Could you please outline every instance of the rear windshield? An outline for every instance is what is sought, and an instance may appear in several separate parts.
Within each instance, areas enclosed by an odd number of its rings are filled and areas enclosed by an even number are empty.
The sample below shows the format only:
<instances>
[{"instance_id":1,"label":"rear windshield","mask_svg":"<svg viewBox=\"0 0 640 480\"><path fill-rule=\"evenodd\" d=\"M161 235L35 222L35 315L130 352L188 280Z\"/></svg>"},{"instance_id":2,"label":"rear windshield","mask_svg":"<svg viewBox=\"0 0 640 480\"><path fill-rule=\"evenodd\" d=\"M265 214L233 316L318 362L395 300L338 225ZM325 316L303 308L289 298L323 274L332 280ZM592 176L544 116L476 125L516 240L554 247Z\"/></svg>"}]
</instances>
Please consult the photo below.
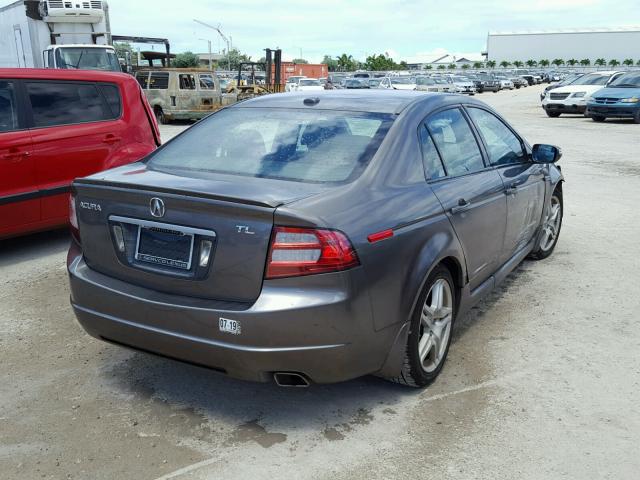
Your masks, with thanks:
<instances>
[{"instance_id":1,"label":"rear windshield","mask_svg":"<svg viewBox=\"0 0 640 480\"><path fill-rule=\"evenodd\" d=\"M319 80L311 79L301 79L299 83L300 86L319 86L321 85Z\"/></svg>"},{"instance_id":2,"label":"rear windshield","mask_svg":"<svg viewBox=\"0 0 640 480\"><path fill-rule=\"evenodd\" d=\"M148 161L148 168L202 178L211 173L217 173L297 181L312 183L338 183L351 181L361 174L376 151L393 121L393 115L335 111L252 108L228 108L220 111L195 125L157 151Z\"/></svg>"}]
</instances>

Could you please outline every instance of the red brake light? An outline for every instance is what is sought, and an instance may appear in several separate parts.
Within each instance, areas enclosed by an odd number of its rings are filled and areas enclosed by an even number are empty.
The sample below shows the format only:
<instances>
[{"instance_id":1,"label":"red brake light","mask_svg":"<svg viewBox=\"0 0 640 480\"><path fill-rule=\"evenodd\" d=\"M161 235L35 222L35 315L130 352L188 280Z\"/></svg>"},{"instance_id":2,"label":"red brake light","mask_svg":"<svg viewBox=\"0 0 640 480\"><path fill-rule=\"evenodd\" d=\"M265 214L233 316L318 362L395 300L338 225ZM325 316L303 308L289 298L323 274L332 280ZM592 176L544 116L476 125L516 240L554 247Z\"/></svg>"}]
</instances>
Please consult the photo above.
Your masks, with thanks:
<instances>
[{"instance_id":1,"label":"red brake light","mask_svg":"<svg viewBox=\"0 0 640 480\"><path fill-rule=\"evenodd\" d=\"M69 218L70 228L72 236L79 245L80 243L79 226L77 216L75 197L72 193L69 197Z\"/></svg>"},{"instance_id":2,"label":"red brake light","mask_svg":"<svg viewBox=\"0 0 640 480\"><path fill-rule=\"evenodd\" d=\"M273 232L265 277L269 279L341 271L359 265L358 257L349 240L344 233L332 230L286 227L275 227Z\"/></svg>"}]
</instances>

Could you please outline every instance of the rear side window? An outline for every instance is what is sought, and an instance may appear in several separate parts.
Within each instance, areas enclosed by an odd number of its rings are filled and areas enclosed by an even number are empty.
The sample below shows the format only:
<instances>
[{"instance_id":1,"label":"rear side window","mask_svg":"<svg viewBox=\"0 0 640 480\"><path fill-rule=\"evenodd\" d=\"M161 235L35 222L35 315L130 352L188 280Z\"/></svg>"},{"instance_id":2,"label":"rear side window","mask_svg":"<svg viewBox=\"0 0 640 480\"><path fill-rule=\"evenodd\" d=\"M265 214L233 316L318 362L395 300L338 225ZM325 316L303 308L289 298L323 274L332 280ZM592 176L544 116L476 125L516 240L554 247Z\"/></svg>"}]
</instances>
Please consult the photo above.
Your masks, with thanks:
<instances>
[{"instance_id":1,"label":"rear side window","mask_svg":"<svg viewBox=\"0 0 640 480\"><path fill-rule=\"evenodd\" d=\"M438 153L431 137L424 123L420 128L420 140L422 151L423 163L424 167L427 180L432 180L446 176L445 175L445 171Z\"/></svg>"},{"instance_id":2,"label":"rear side window","mask_svg":"<svg viewBox=\"0 0 640 480\"><path fill-rule=\"evenodd\" d=\"M145 89L149 88L149 72L144 72L140 73L136 73L136 79L142 88Z\"/></svg>"},{"instance_id":3,"label":"rear side window","mask_svg":"<svg viewBox=\"0 0 640 480\"><path fill-rule=\"evenodd\" d=\"M151 72L148 87L148 89L168 89L169 81L169 72Z\"/></svg>"},{"instance_id":4,"label":"rear side window","mask_svg":"<svg viewBox=\"0 0 640 480\"><path fill-rule=\"evenodd\" d=\"M467 121L459 109L455 108L436 113L427 119L427 127L441 156L447 175L452 176L460 175L478 171L484 168L482 155L477 142Z\"/></svg>"},{"instance_id":5,"label":"rear side window","mask_svg":"<svg viewBox=\"0 0 640 480\"><path fill-rule=\"evenodd\" d=\"M98 89L99 88L105 99L110 110L111 118L119 118L121 114L121 98L119 88L115 85L99 85Z\"/></svg>"},{"instance_id":6,"label":"rear side window","mask_svg":"<svg viewBox=\"0 0 640 480\"><path fill-rule=\"evenodd\" d=\"M148 166L152 169L174 172L199 178L216 173L289 180L313 183L337 183L351 181L364 170L386 134L394 117L389 115L317 110L250 108L230 108L219 112L198 123L156 152L149 161Z\"/></svg>"},{"instance_id":7,"label":"rear side window","mask_svg":"<svg viewBox=\"0 0 640 480\"><path fill-rule=\"evenodd\" d=\"M26 84L28 94L32 108L34 127L44 127L102 121L114 118L113 114L109 111L102 96L95 84L85 84L69 82L35 82Z\"/></svg>"},{"instance_id":8,"label":"rear side window","mask_svg":"<svg viewBox=\"0 0 640 480\"><path fill-rule=\"evenodd\" d=\"M14 83L0 80L0 133L12 131L19 129L17 104Z\"/></svg>"},{"instance_id":9,"label":"rear side window","mask_svg":"<svg viewBox=\"0 0 640 480\"><path fill-rule=\"evenodd\" d=\"M200 89L203 90L215 90L215 83L212 75L208 74L199 74L199 81Z\"/></svg>"},{"instance_id":10,"label":"rear side window","mask_svg":"<svg viewBox=\"0 0 640 480\"><path fill-rule=\"evenodd\" d=\"M192 74L180 74L179 77L179 81L180 89L193 90L197 89L196 88L195 76Z\"/></svg>"},{"instance_id":11,"label":"rear side window","mask_svg":"<svg viewBox=\"0 0 640 480\"><path fill-rule=\"evenodd\" d=\"M487 149L491 165L498 166L522 162L525 158L525 154L520 139L499 119L494 115L484 110L477 108L468 108L468 112L484 139Z\"/></svg>"}]
</instances>

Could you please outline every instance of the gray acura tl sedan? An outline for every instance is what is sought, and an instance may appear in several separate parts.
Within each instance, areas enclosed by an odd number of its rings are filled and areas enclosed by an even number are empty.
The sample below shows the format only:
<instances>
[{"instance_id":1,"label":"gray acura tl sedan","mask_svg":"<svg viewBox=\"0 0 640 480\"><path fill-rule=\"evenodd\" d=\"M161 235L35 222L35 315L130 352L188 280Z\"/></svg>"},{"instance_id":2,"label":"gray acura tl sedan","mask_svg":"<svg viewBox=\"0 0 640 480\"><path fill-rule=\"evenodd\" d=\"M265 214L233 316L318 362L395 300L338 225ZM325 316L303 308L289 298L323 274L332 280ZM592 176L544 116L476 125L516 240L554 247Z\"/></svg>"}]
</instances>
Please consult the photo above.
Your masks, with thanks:
<instances>
[{"instance_id":1,"label":"gray acura tl sedan","mask_svg":"<svg viewBox=\"0 0 640 480\"><path fill-rule=\"evenodd\" d=\"M196 124L141 161L74 181L71 202L72 242L68 256L72 306L80 323L89 334L113 343L204 366L237 378L295 386L342 381L371 373L414 387L425 387L439 375L448 352L453 322L508 275L526 256L540 260L550 255L558 240L563 215L562 174L556 164L561 151L552 145L529 145L501 116L480 101L451 94L373 91L329 91L270 95L249 100L221 110Z\"/></svg>"}]
</instances>

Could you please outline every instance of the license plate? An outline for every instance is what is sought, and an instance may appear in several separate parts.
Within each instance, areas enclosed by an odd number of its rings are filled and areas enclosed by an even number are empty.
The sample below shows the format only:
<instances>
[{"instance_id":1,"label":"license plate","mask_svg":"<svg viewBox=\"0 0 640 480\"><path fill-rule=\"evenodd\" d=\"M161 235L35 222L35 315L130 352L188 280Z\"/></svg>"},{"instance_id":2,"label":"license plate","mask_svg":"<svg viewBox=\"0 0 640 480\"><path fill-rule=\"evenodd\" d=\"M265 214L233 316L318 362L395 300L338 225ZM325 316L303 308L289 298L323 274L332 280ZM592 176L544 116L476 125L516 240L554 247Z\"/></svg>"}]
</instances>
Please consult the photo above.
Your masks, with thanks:
<instances>
[{"instance_id":1,"label":"license plate","mask_svg":"<svg viewBox=\"0 0 640 480\"><path fill-rule=\"evenodd\" d=\"M155 228L151 228L140 226L139 229L135 258L139 261L156 264L156 265L184 270L189 270L191 267L191 260L193 251L194 237L193 235L174 230Z\"/></svg>"},{"instance_id":2,"label":"license plate","mask_svg":"<svg viewBox=\"0 0 640 480\"><path fill-rule=\"evenodd\" d=\"M241 334L241 327L240 322L231 319L219 318L219 329L221 332L230 333L236 335Z\"/></svg>"}]
</instances>

